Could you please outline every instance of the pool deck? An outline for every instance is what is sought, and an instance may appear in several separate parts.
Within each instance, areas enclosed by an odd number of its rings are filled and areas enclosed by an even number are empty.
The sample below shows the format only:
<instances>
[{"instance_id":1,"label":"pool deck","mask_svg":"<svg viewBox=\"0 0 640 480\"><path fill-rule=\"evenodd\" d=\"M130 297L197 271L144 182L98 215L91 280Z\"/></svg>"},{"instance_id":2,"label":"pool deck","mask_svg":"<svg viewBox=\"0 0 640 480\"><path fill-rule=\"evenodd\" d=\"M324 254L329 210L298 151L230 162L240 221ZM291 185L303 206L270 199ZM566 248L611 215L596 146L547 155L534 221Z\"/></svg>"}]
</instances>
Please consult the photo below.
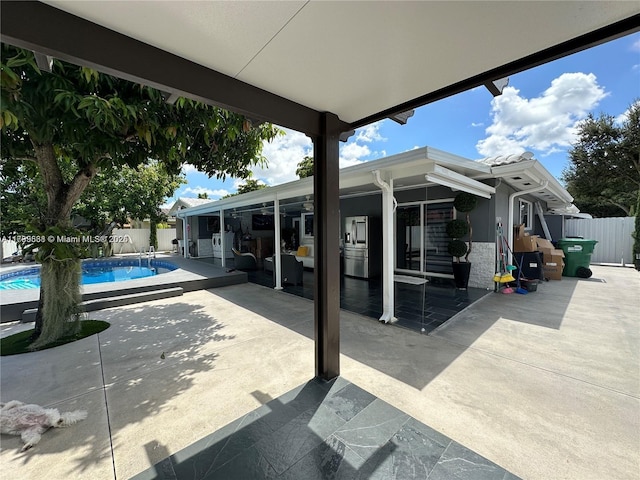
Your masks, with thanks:
<instances>
[{"instance_id":1,"label":"pool deck","mask_svg":"<svg viewBox=\"0 0 640 480\"><path fill-rule=\"evenodd\" d=\"M130 280L122 282L102 283L82 286L82 301L90 301L115 297L119 297L157 291L174 289L179 287L185 292L238 284L247 282L247 273L239 271L227 272L227 269L194 259L188 259L175 255L157 254L156 259L170 262L178 267L176 270L151 277ZM24 290L4 290L0 292L0 323L10 322L22 319L24 311L38 307L39 289L26 289ZM37 265L33 263L1 268L0 273L7 273L22 269L32 268ZM112 257L112 259L132 258L137 259L138 255Z\"/></svg>"},{"instance_id":2,"label":"pool deck","mask_svg":"<svg viewBox=\"0 0 640 480\"><path fill-rule=\"evenodd\" d=\"M591 279L570 278L539 284L538 291L527 295L489 294L430 335L421 335L344 310L340 312L341 378L326 386L311 379L314 371L313 301L249 283L186 293L177 299L165 299L95 312L95 318L112 324L106 331L67 345L33 353L3 357L0 363L0 401L19 400L66 410L85 409L89 418L69 428L49 430L34 449L22 453L20 437L2 435L0 453L1 478L21 479L203 479L385 479L514 479L637 480L640 469L640 335L638 312L640 308L640 274L633 269L594 266ZM2 324L1 336L32 328L31 324ZM246 472L257 465L266 473Z\"/></svg>"}]
</instances>

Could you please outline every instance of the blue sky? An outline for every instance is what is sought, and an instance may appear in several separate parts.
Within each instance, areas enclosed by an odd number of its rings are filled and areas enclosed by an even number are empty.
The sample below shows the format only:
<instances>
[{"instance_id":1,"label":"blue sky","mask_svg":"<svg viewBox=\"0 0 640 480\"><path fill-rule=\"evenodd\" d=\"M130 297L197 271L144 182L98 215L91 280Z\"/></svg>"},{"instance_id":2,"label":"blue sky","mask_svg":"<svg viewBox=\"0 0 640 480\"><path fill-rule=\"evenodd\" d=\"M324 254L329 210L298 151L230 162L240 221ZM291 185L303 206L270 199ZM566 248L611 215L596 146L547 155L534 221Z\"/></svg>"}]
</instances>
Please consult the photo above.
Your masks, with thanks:
<instances>
[{"instance_id":1,"label":"blue sky","mask_svg":"<svg viewBox=\"0 0 640 480\"><path fill-rule=\"evenodd\" d=\"M575 126L590 113L606 113L622 120L625 112L634 100L640 99L640 32L512 76L502 95L494 98L483 86L417 109L406 125L401 126L390 120L384 120L358 130L340 149L340 163L342 167L373 160L419 147L430 146L474 160L496 155L531 151L557 179L568 163L568 151L575 138ZM295 173L297 163L306 155L312 155L312 144L308 137L298 132L286 130L286 135L264 146L263 153L270 163L268 169L254 169L254 177L270 186L298 179ZM167 203L171 204L179 197L195 197L204 191L212 200L235 191L242 180L228 179L223 182L186 167L187 181Z\"/></svg>"}]
</instances>

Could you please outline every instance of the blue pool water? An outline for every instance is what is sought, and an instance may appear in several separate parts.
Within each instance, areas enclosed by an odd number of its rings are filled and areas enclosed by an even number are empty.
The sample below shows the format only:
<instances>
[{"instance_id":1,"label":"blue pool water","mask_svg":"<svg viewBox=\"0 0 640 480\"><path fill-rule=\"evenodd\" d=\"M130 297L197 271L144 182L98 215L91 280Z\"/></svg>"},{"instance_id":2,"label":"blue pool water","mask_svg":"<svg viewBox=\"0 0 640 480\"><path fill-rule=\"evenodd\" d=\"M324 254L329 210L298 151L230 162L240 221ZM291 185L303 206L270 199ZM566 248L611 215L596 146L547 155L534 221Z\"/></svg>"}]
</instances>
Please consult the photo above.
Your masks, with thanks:
<instances>
[{"instance_id":1,"label":"blue pool water","mask_svg":"<svg viewBox=\"0 0 640 480\"><path fill-rule=\"evenodd\" d=\"M168 262L160 260L141 260L134 259L120 260L91 260L82 262L82 271L81 284L86 285L100 283L117 282L153 276L175 270L176 266ZM40 288L40 268L32 268L0 275L0 290L15 290Z\"/></svg>"}]
</instances>

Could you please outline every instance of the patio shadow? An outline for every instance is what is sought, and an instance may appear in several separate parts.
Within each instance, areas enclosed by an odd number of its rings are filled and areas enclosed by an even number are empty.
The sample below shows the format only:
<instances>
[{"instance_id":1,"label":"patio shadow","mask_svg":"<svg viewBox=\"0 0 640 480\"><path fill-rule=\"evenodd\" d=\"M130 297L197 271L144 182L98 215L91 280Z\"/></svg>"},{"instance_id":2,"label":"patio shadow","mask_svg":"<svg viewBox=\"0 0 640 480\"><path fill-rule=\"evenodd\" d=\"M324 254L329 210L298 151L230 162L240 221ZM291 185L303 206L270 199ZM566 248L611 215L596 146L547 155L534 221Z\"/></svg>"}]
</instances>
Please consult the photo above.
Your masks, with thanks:
<instances>
[{"instance_id":1,"label":"patio shadow","mask_svg":"<svg viewBox=\"0 0 640 480\"><path fill-rule=\"evenodd\" d=\"M531 324L555 330L559 329L577 283L576 279L567 279L553 284L554 290L546 292L533 292L528 295L490 293L467 309L455 316L435 332L435 336L429 336L405 329L400 329L341 309L341 353L396 379L421 390L450 365L471 345L509 312L508 320ZM282 309L281 302L287 302L285 293L275 293L270 289L258 286L244 285L236 287L216 289L215 294L313 340L313 303L305 298L298 302L289 302L286 311ZM439 339L442 329L459 329L457 321L458 315L473 318L476 310L483 312L475 322L466 320L462 335L465 340L444 343ZM408 358L416 359L415 363L407 363Z\"/></svg>"},{"instance_id":2,"label":"patio shadow","mask_svg":"<svg viewBox=\"0 0 640 480\"><path fill-rule=\"evenodd\" d=\"M244 480L279 479L283 480L368 479L388 480L414 478L448 478L463 465L466 474L487 479L517 479L508 472L342 378L328 382L314 379L251 412L137 475L133 480L205 479ZM268 398L261 392L253 392L256 398Z\"/></svg>"}]
</instances>

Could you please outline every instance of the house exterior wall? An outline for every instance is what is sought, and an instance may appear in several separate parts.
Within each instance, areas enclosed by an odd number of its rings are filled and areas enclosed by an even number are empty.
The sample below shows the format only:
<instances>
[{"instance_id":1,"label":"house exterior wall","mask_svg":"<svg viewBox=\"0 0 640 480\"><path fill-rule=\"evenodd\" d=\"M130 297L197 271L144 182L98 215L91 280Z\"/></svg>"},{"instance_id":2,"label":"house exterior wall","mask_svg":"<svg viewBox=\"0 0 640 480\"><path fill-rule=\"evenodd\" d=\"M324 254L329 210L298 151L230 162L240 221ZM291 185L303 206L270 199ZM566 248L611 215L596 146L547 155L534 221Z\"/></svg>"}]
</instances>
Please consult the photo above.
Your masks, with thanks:
<instances>
[{"instance_id":1,"label":"house exterior wall","mask_svg":"<svg viewBox=\"0 0 640 480\"><path fill-rule=\"evenodd\" d=\"M551 236L551 241L555 242L565 236L564 231L564 221L565 217L562 215L545 215L545 220L549 229Z\"/></svg>"},{"instance_id":2,"label":"house exterior wall","mask_svg":"<svg viewBox=\"0 0 640 480\"><path fill-rule=\"evenodd\" d=\"M495 273L495 242L475 242L474 240L472 251L469 257L470 262L472 263L469 281L469 287L478 288L483 288L492 289L494 285L493 280Z\"/></svg>"},{"instance_id":3,"label":"house exterior wall","mask_svg":"<svg viewBox=\"0 0 640 480\"><path fill-rule=\"evenodd\" d=\"M475 209L470 214L470 221L473 229L472 236L473 243L480 242L494 241L495 237L495 208L491 199L478 198L477 205ZM457 212L457 218L464 220L466 216L464 213Z\"/></svg>"}]
</instances>

